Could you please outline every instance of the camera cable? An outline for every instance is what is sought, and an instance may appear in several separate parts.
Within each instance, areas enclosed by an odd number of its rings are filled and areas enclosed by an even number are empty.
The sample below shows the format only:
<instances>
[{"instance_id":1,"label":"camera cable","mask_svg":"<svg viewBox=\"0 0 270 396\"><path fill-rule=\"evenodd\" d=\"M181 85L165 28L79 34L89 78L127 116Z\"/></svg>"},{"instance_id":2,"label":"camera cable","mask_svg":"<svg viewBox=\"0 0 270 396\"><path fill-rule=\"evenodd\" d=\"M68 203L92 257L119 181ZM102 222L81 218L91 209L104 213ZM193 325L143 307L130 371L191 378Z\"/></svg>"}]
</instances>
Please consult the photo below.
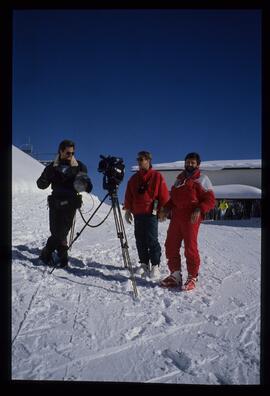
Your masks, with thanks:
<instances>
[{"instance_id":1,"label":"camera cable","mask_svg":"<svg viewBox=\"0 0 270 396\"><path fill-rule=\"evenodd\" d=\"M102 221L98 224L94 225L88 224L88 223L85 219L80 209L79 208L79 212L83 220L86 225L92 228L95 228L101 226L106 220L109 216L111 212L112 208L113 207L111 207L108 213Z\"/></svg>"}]
</instances>

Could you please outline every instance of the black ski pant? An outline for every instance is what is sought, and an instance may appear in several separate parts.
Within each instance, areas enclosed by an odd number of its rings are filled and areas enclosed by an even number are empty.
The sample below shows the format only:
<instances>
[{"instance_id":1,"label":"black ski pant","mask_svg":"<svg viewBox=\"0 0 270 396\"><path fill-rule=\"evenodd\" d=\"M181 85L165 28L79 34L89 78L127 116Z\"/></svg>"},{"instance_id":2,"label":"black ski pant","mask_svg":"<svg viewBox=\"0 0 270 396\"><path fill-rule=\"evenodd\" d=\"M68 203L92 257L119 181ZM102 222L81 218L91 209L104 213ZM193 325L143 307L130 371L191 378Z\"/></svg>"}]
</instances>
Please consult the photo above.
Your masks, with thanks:
<instances>
[{"instance_id":1,"label":"black ski pant","mask_svg":"<svg viewBox=\"0 0 270 396\"><path fill-rule=\"evenodd\" d=\"M134 223L135 229L134 229L136 244L137 249L140 262L148 265L150 260L152 265L160 265L161 249L158 239L158 221L157 216L146 214L134 215Z\"/></svg>"},{"instance_id":2,"label":"black ski pant","mask_svg":"<svg viewBox=\"0 0 270 396\"><path fill-rule=\"evenodd\" d=\"M67 253L68 248L67 243L67 236L72 226L74 217L76 212L75 208L58 209L53 207L49 207L49 220L51 236L47 239L46 247L51 254L55 250L57 250L60 260L64 262L67 261L68 254Z\"/></svg>"}]
</instances>

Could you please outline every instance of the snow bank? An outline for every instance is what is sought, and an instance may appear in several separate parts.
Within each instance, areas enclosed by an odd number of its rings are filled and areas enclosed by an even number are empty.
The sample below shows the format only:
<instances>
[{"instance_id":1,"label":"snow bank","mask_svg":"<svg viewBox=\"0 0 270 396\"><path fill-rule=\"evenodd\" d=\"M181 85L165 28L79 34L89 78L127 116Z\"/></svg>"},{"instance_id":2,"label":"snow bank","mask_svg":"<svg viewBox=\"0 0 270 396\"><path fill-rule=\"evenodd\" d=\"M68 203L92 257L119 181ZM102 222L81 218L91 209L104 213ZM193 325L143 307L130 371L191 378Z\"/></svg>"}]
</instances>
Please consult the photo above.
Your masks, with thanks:
<instances>
[{"instance_id":1,"label":"snow bank","mask_svg":"<svg viewBox=\"0 0 270 396\"><path fill-rule=\"evenodd\" d=\"M44 166L38 161L15 146L13 144L12 149L12 194L31 192L32 193L38 193L42 190L39 190L36 184L36 181L42 173Z\"/></svg>"}]
</instances>

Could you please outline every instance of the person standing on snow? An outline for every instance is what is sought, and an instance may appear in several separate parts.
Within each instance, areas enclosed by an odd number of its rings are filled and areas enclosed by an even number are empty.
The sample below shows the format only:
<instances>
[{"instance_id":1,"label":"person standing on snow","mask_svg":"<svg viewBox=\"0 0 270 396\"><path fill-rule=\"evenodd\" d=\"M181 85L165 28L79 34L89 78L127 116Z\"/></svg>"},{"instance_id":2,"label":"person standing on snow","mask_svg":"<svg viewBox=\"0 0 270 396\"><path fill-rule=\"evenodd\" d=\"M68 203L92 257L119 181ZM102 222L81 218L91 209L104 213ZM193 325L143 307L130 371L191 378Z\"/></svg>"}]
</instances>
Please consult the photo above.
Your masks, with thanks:
<instances>
[{"instance_id":1,"label":"person standing on snow","mask_svg":"<svg viewBox=\"0 0 270 396\"><path fill-rule=\"evenodd\" d=\"M220 219L223 220L225 216L226 212L229 207L228 203L224 200L221 200L220 205L219 203L220 215Z\"/></svg>"},{"instance_id":2,"label":"person standing on snow","mask_svg":"<svg viewBox=\"0 0 270 396\"><path fill-rule=\"evenodd\" d=\"M200 224L207 212L215 206L215 198L210 180L206 175L202 175L199 168L201 160L199 154L193 152L186 155L185 160L185 170L179 174L171 190L171 195L170 199L165 206L160 216L164 218L170 214L170 222L167 234L165 245L166 256L168 260L167 264L171 274L160 282L160 286L167 288L177 287L181 290L188 291L195 288L200 265L200 258L197 243L197 238ZM182 278L180 249L182 241L184 241L184 245L188 276L184 285L182 287Z\"/></svg>"},{"instance_id":3,"label":"person standing on snow","mask_svg":"<svg viewBox=\"0 0 270 396\"><path fill-rule=\"evenodd\" d=\"M45 189L51 185L52 190L52 194L48 196L49 214L49 219L51 236L49 237L45 246L41 251L40 258L45 264L49 265L53 264L52 258L52 254L56 249L60 260L60 267L66 267L68 264L68 255L67 236L72 226L73 220L77 209L81 207L82 201L82 197L78 192L86 191L90 193L92 189L92 183L90 179L87 175L87 168L82 162L75 159L74 155L75 143L69 140L64 140L59 145L57 158L46 167L37 181L38 188Z\"/></svg>"},{"instance_id":4,"label":"person standing on snow","mask_svg":"<svg viewBox=\"0 0 270 396\"><path fill-rule=\"evenodd\" d=\"M129 180L126 188L124 204L125 214L125 218L128 223L132 223L134 216L134 230L136 245L141 266L138 272L145 276L149 275L152 279L156 279L160 277L160 273L159 269L161 254L161 248L158 239L158 218L159 210L165 205L169 198L169 192L165 180L161 174L152 168L152 156L150 152L146 151L140 151L137 158L139 169Z\"/></svg>"}]
</instances>

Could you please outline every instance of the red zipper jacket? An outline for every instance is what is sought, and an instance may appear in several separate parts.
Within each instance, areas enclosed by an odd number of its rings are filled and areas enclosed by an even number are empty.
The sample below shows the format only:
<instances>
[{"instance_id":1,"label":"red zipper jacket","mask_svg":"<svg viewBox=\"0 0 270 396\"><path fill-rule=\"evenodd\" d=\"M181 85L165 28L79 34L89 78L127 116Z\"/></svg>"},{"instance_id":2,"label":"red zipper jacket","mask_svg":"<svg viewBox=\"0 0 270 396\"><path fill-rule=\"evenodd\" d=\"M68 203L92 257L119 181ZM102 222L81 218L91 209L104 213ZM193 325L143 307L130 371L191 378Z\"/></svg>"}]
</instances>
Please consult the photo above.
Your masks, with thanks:
<instances>
[{"instance_id":1,"label":"red zipper jacket","mask_svg":"<svg viewBox=\"0 0 270 396\"><path fill-rule=\"evenodd\" d=\"M190 176L187 175L185 170L178 175L175 184L172 186L170 199L167 203L165 207L172 210L172 216L179 214L185 214L189 217L192 212L197 208L199 208L203 219L205 214L206 213L215 206L215 198L213 190L212 184L207 175L201 175L200 170L197 168L194 173Z\"/></svg>"},{"instance_id":2,"label":"red zipper jacket","mask_svg":"<svg viewBox=\"0 0 270 396\"><path fill-rule=\"evenodd\" d=\"M169 192L165 180L161 174L157 171L152 168L146 171L140 170L129 179L125 193L124 208L131 211L134 215L139 214L151 214L153 209L153 201L158 199L158 205L157 210L164 206L169 199ZM146 190L142 193L138 193L141 188Z\"/></svg>"}]
</instances>

